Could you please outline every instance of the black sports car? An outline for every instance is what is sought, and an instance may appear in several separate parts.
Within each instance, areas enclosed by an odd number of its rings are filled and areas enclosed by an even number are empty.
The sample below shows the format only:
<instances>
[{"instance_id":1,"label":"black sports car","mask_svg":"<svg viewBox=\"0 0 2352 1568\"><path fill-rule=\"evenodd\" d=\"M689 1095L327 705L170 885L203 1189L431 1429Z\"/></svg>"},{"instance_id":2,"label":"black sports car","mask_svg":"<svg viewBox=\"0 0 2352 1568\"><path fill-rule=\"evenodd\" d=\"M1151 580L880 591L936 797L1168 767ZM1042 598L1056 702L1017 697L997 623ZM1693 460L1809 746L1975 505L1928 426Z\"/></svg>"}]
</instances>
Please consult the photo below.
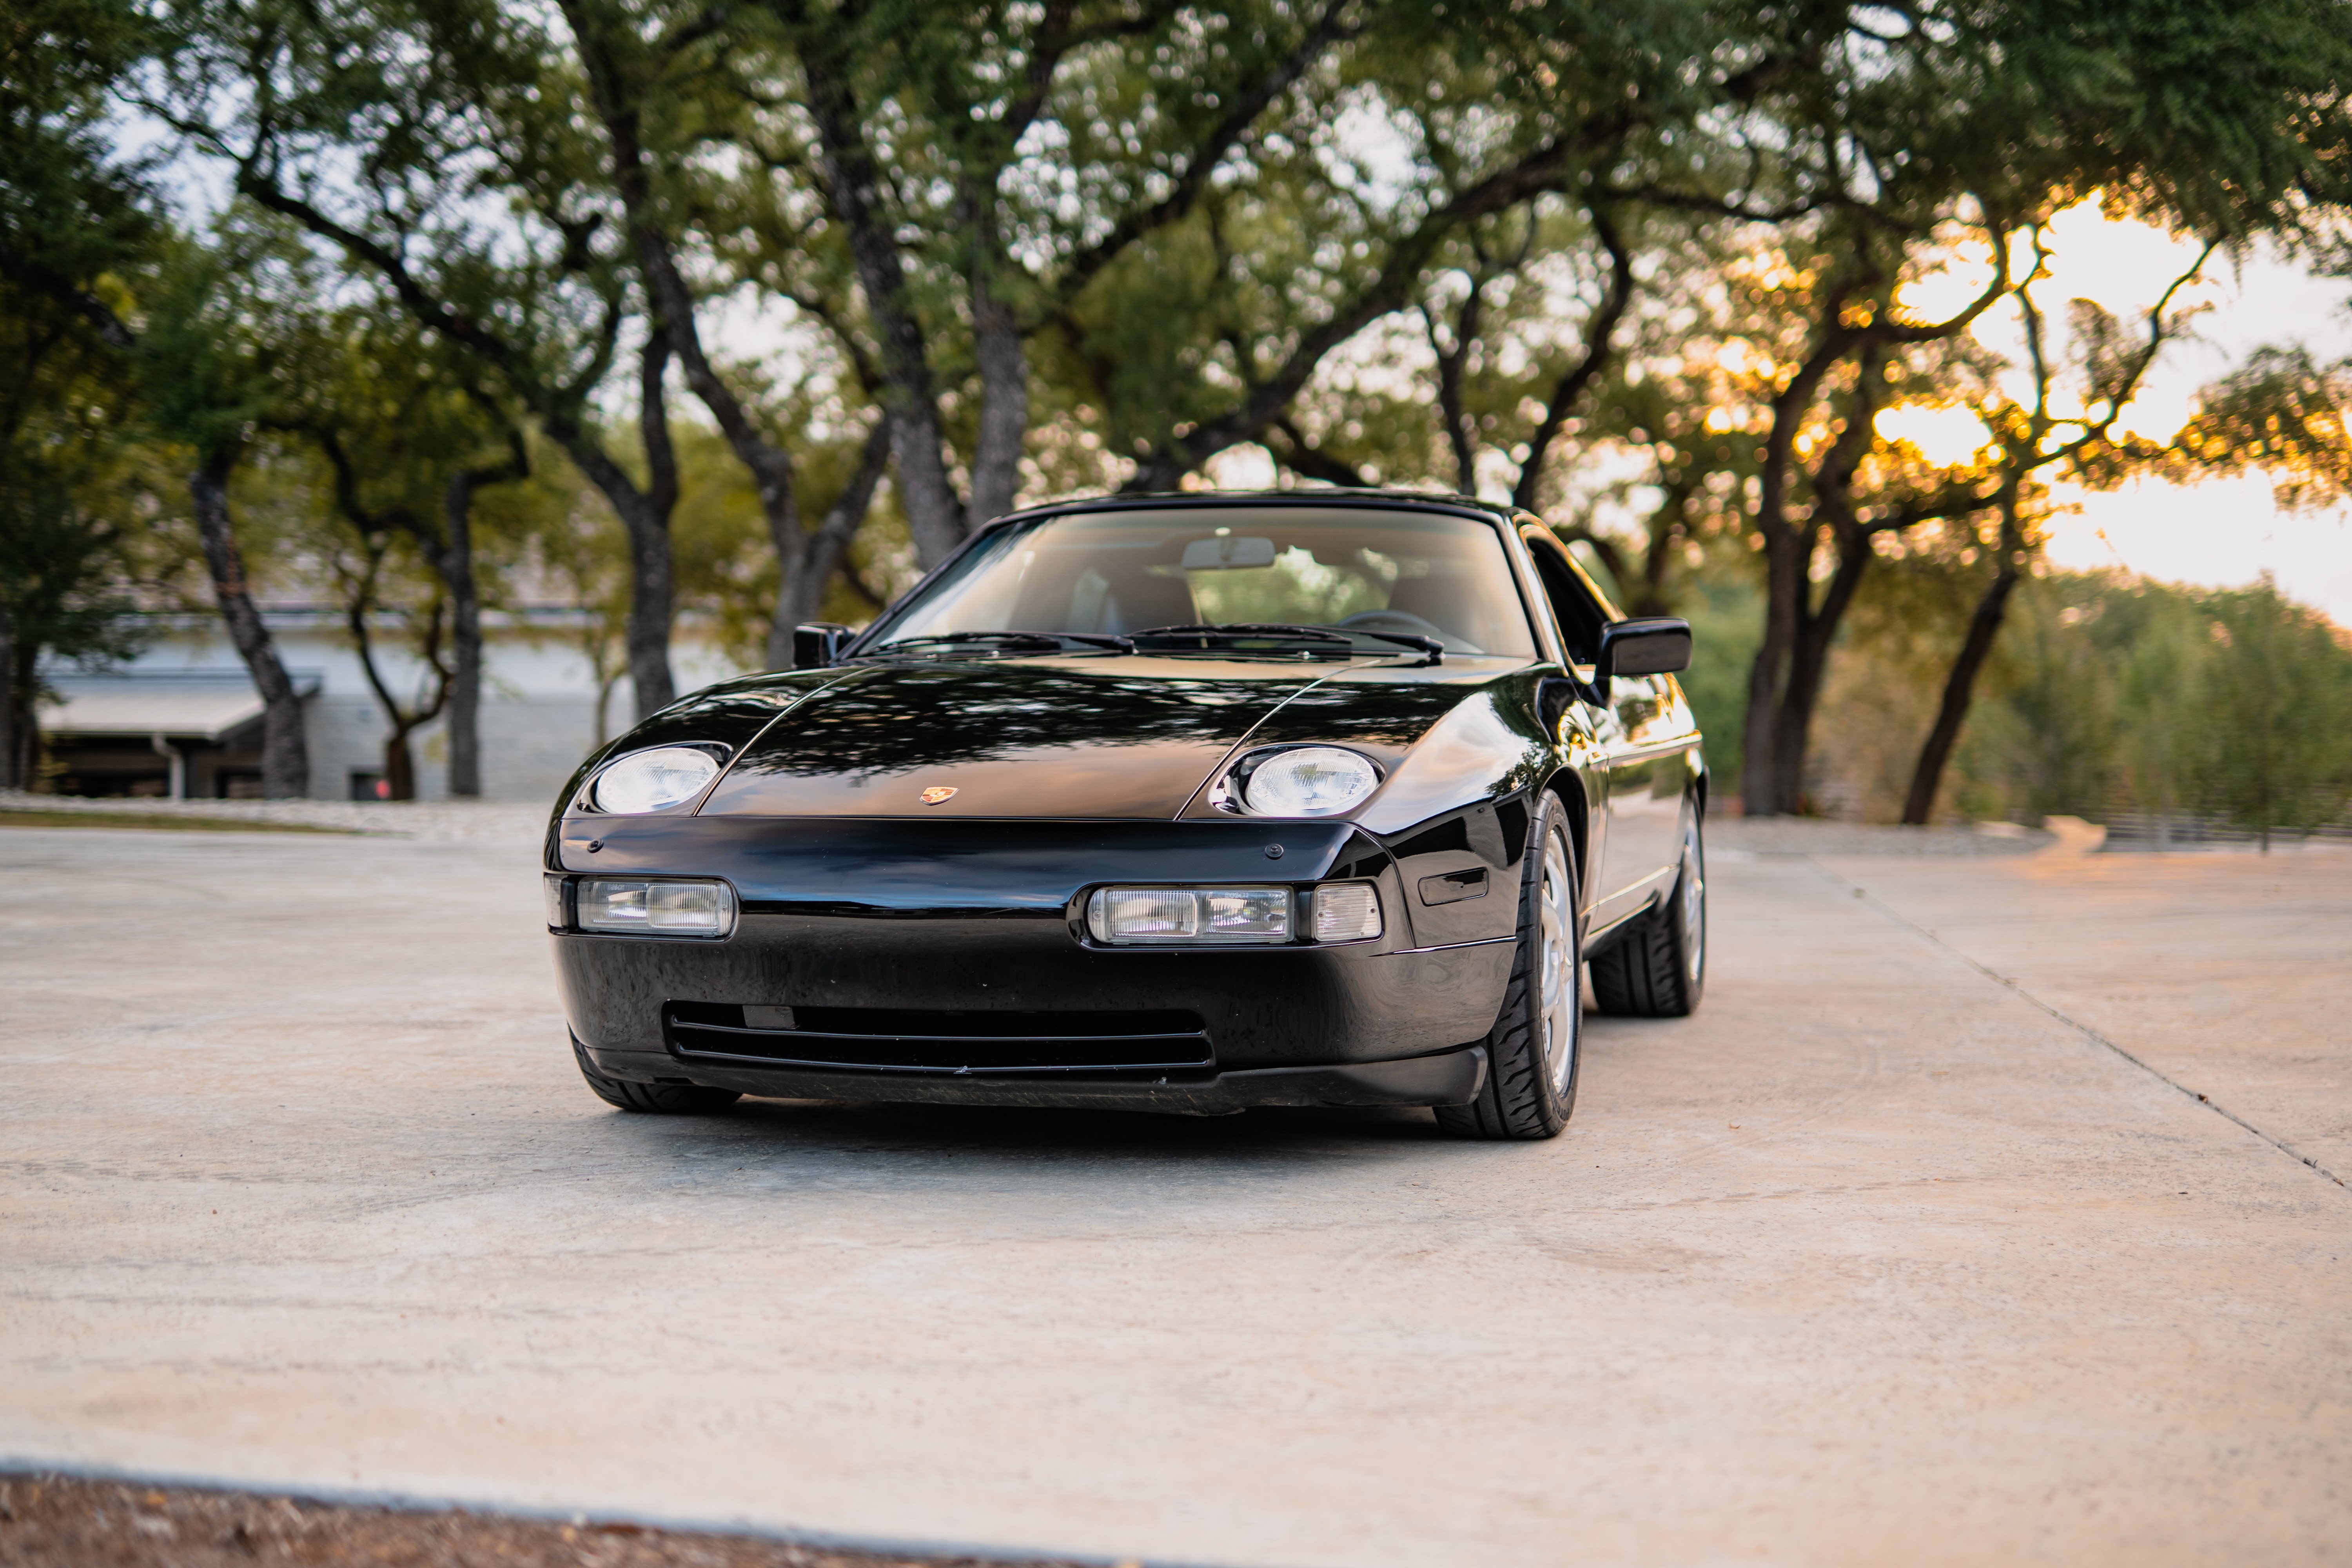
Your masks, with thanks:
<instances>
[{"instance_id":1,"label":"black sports car","mask_svg":"<svg viewBox=\"0 0 2352 1568\"><path fill-rule=\"evenodd\" d=\"M711 1112L741 1095L1224 1112L1254 1106L1431 1106L1446 1130L1480 1138L1549 1138L1563 1127L1578 1088L1581 959L1603 1012L1680 1016L1697 1005L1705 967L1701 739L1672 674L1691 656L1685 622L1622 617L1538 520L1469 499L1320 490L1108 499L1038 508L992 522L863 632L802 627L793 670L730 680L678 701L590 758L564 792L546 840L547 910L577 1062L596 1094L626 1110Z\"/></svg>"}]
</instances>

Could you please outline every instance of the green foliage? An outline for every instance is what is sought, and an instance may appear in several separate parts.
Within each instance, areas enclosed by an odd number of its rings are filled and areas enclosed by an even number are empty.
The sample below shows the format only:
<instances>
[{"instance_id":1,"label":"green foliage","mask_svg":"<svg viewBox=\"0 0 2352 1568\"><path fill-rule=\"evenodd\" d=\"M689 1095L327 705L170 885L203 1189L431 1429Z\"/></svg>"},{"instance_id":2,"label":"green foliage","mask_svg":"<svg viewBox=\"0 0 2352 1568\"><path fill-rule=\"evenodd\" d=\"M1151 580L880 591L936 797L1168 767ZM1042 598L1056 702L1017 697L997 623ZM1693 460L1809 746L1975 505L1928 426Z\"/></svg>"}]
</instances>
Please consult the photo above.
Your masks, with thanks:
<instances>
[{"instance_id":1,"label":"green foliage","mask_svg":"<svg viewBox=\"0 0 2352 1568\"><path fill-rule=\"evenodd\" d=\"M0 635L8 650L0 689L13 755L0 756L0 782L16 783L28 761L37 670L53 659L98 665L131 655L142 639L127 616L178 563L153 529L156 458L131 437L136 405L113 308L127 298L127 283L151 262L163 235L144 169L111 161L108 89L142 53L146 30L136 8L107 0L28 0L0 19Z\"/></svg>"},{"instance_id":2,"label":"green foliage","mask_svg":"<svg viewBox=\"0 0 2352 1568\"><path fill-rule=\"evenodd\" d=\"M2266 576L2255 588L2206 595L2201 605L2217 649L2207 657L2204 694L2211 722L2200 769L2199 797L2204 806L2259 833L2266 847L2273 831L2307 829L2338 818L2352 797L2352 652L2338 631L2315 612L2284 598Z\"/></svg>"},{"instance_id":3,"label":"green foliage","mask_svg":"<svg viewBox=\"0 0 2352 1568\"><path fill-rule=\"evenodd\" d=\"M112 293L110 276L136 264L163 226L154 210L149 167L117 159L110 124L115 89L149 50L153 35L144 11L131 0L13 0L0 22L0 269L21 292L9 301L10 313L31 310L34 299L46 300L48 314L79 318L71 301L83 293Z\"/></svg>"},{"instance_id":4,"label":"green foliage","mask_svg":"<svg viewBox=\"0 0 2352 1568\"><path fill-rule=\"evenodd\" d=\"M1737 792L1744 761L1742 733L1750 669L1759 638L1761 596L1745 563L1727 559L1726 552L1717 551L1690 577L1676 611L1689 620L1694 633L1694 661L1690 669L1678 678L1706 739L1705 752L1717 797Z\"/></svg>"},{"instance_id":5,"label":"green foliage","mask_svg":"<svg viewBox=\"0 0 2352 1568\"><path fill-rule=\"evenodd\" d=\"M2340 819L2352 795L2352 650L2344 633L2265 583L2245 590L2191 590L2108 574L2050 576L2023 584L2011 602L2010 627L1956 759L1951 800L1966 817L2032 821L2053 812L2103 821L2118 811L2160 817L2202 812L2263 833L2301 830ZM1856 676L1907 694L1915 710L1930 701L1932 664L1907 676L1901 649L1887 641L1892 617L1857 617ZM1842 754L1836 734L1825 737L1822 766L1850 781L1869 764L1858 747ZM1882 794L1874 814L1890 816L1891 801Z\"/></svg>"}]
</instances>

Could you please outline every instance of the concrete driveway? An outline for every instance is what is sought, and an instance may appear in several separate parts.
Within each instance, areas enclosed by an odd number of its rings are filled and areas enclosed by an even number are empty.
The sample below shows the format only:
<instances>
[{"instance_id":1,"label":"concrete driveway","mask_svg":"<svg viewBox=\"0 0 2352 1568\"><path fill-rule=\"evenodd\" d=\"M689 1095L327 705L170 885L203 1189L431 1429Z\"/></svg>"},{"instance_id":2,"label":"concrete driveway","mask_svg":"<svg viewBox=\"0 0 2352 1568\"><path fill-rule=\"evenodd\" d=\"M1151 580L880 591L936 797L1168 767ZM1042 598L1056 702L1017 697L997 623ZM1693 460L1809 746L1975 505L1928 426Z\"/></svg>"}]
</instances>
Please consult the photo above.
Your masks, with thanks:
<instances>
[{"instance_id":1,"label":"concrete driveway","mask_svg":"<svg viewBox=\"0 0 2352 1568\"><path fill-rule=\"evenodd\" d=\"M2352 1557L2352 858L2338 855L1909 858L1724 853L1715 868L1714 973L1702 1016L1673 1024L1595 1020L1570 1133L1532 1148L1442 1142L1423 1114L1265 1113L1210 1121L758 1103L719 1121L637 1119L604 1110L576 1080L553 1001L530 845L30 829L0 831L0 1457L164 1474L755 1525L805 1534L1237 1564L2339 1563Z\"/></svg>"}]
</instances>

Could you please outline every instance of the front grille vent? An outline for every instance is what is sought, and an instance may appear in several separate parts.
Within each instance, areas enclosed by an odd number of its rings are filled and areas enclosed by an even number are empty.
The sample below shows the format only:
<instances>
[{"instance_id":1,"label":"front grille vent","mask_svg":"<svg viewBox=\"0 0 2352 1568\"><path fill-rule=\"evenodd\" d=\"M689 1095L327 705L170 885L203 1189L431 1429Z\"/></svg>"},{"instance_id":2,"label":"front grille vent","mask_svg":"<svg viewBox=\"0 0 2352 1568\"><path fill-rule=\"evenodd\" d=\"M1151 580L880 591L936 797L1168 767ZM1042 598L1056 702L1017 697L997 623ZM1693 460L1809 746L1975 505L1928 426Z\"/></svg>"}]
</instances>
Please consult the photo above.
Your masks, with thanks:
<instances>
[{"instance_id":1,"label":"front grille vent","mask_svg":"<svg viewBox=\"0 0 2352 1568\"><path fill-rule=\"evenodd\" d=\"M1036 1012L792 1007L793 1028L749 1027L740 1005L676 1002L664 1008L664 1022L670 1048L680 1059L867 1072L950 1076L1183 1079L1204 1077L1213 1068L1213 1053L1200 1015L1188 1011ZM785 1014L782 1008L760 1007L755 1014L764 1021Z\"/></svg>"}]
</instances>

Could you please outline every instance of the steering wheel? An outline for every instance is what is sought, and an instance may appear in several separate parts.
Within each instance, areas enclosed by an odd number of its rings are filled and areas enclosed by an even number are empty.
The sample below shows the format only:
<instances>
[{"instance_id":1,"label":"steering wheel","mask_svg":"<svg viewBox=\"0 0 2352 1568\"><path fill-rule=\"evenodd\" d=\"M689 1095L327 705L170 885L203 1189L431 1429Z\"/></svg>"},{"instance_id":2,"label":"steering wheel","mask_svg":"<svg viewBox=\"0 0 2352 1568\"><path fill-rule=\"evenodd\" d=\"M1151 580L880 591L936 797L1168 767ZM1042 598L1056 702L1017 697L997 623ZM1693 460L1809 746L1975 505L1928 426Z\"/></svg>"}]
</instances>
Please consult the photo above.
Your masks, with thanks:
<instances>
[{"instance_id":1,"label":"steering wheel","mask_svg":"<svg viewBox=\"0 0 2352 1568\"><path fill-rule=\"evenodd\" d=\"M1418 616L1391 609L1379 609L1357 613L1335 624L1338 629L1360 628L1368 630L1408 633L1430 637L1446 644L1453 640L1441 628Z\"/></svg>"}]
</instances>

